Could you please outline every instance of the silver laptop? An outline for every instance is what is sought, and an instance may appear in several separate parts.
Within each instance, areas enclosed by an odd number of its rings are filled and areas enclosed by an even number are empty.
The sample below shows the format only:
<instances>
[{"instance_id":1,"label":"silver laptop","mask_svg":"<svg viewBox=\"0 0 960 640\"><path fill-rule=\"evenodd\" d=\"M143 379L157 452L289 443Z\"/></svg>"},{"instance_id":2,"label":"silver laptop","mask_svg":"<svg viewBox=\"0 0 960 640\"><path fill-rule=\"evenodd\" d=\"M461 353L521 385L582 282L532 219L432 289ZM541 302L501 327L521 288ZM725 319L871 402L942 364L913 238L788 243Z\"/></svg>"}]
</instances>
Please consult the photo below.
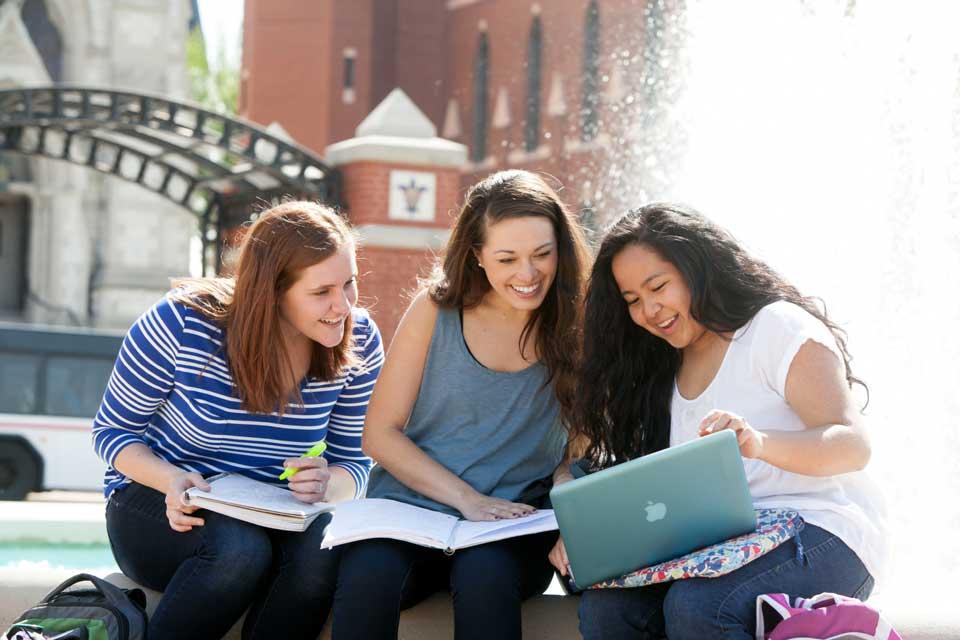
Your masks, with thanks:
<instances>
[{"instance_id":1,"label":"silver laptop","mask_svg":"<svg viewBox=\"0 0 960 640\"><path fill-rule=\"evenodd\" d=\"M565 545L575 586L581 588L677 557L724 540L755 530L756 519L734 431L725 430L600 471L554 487L550 495Z\"/></svg>"}]
</instances>

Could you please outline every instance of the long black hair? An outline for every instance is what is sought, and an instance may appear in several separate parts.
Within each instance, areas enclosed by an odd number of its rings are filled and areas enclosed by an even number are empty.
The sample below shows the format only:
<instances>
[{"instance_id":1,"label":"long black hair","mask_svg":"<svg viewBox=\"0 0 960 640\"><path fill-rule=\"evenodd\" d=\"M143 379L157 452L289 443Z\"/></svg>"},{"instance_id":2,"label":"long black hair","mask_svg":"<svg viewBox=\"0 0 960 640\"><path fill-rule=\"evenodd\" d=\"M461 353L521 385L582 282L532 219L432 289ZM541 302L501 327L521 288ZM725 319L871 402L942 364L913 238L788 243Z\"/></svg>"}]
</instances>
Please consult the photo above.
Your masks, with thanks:
<instances>
[{"instance_id":1,"label":"long black hair","mask_svg":"<svg viewBox=\"0 0 960 640\"><path fill-rule=\"evenodd\" d=\"M710 331L720 334L736 331L748 323L759 310L777 300L786 300L803 308L828 326L842 354L848 383L866 386L852 374L845 332L830 320L813 298L804 296L765 263L749 255L729 233L694 210L678 204L654 203L622 215L607 231L601 243L588 284L586 298L583 361L580 376L583 382L577 397L575 432L588 443L585 456L593 468L601 468L663 449L669 445L671 399L682 356L681 351L633 323L612 272L612 261L627 246L644 245L677 268L691 293L690 316Z\"/></svg>"}]
</instances>

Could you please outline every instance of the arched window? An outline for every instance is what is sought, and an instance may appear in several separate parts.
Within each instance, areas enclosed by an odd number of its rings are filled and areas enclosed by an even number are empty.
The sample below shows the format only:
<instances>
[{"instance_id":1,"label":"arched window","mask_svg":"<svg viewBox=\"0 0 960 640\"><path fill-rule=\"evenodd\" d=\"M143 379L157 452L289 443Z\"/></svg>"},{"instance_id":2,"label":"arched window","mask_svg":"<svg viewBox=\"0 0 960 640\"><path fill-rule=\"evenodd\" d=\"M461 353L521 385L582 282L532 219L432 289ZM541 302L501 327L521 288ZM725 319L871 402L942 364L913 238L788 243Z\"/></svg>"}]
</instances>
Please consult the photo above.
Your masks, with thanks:
<instances>
[{"instance_id":1,"label":"arched window","mask_svg":"<svg viewBox=\"0 0 960 640\"><path fill-rule=\"evenodd\" d=\"M529 34L527 62L527 92L524 137L526 151L531 152L538 148L540 136L540 121L542 61L543 40L541 20L539 16L534 16Z\"/></svg>"},{"instance_id":2,"label":"arched window","mask_svg":"<svg viewBox=\"0 0 960 640\"><path fill-rule=\"evenodd\" d=\"M593 140L597 135L599 127L598 107L599 103L599 73L600 39L599 10L596 0L592 0L589 4L586 13L585 23L582 74L581 134L581 140L586 141Z\"/></svg>"},{"instance_id":3,"label":"arched window","mask_svg":"<svg viewBox=\"0 0 960 640\"><path fill-rule=\"evenodd\" d=\"M473 89L474 93L473 108L473 143L471 151L471 156L474 162L482 162L486 156L488 116L487 106L488 102L489 47L488 38L486 32L480 32L477 51L474 66L474 84Z\"/></svg>"},{"instance_id":4,"label":"arched window","mask_svg":"<svg viewBox=\"0 0 960 640\"><path fill-rule=\"evenodd\" d=\"M21 18L34 44L42 59L48 73L53 82L61 82L63 66L63 44L61 35L55 24L50 19L46 5L43 0L26 0L21 7Z\"/></svg>"}]
</instances>

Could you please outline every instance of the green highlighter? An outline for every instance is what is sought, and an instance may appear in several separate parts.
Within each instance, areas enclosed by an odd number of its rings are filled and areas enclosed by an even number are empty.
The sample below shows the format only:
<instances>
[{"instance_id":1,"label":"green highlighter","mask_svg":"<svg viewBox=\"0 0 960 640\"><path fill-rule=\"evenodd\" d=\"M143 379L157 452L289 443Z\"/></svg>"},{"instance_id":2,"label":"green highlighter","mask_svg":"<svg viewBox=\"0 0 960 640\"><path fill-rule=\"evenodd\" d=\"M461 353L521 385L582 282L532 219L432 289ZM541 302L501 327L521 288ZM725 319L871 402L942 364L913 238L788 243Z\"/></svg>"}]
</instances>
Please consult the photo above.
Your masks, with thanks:
<instances>
[{"instance_id":1,"label":"green highlighter","mask_svg":"<svg viewBox=\"0 0 960 640\"><path fill-rule=\"evenodd\" d=\"M301 457L311 458L312 457L318 457L323 454L327 447L325 440L316 444L306 451ZM279 476L279 480L286 480L298 472L300 468L293 467L285 469Z\"/></svg>"}]
</instances>

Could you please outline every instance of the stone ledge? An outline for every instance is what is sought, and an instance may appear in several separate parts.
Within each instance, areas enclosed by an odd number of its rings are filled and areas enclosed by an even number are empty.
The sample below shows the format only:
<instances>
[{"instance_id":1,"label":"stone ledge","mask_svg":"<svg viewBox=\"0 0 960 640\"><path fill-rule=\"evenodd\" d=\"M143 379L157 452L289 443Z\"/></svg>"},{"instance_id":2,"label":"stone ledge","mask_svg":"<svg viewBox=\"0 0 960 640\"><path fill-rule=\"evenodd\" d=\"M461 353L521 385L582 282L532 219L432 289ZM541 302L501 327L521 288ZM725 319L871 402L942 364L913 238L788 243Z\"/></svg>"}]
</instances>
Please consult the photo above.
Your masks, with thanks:
<instances>
[{"instance_id":1,"label":"stone ledge","mask_svg":"<svg viewBox=\"0 0 960 640\"><path fill-rule=\"evenodd\" d=\"M577 598L570 596L544 595L525 602L523 610L523 637L527 640L574 640L579 638L577 623ZM884 615L902 635L905 640L943 640L960 639L960 612L944 606L925 605L922 610L909 607L883 606ZM0 630L5 630L15 617L38 601L58 583L74 572L70 571L32 572L28 570L0 571ZM449 595L440 593L404 612L401 617L399 640L447 640L453 637L453 618ZM122 587L138 586L124 576L115 573L107 576L110 581ZM148 610L155 608L161 594L154 591L146 590L148 598ZM230 640L240 639L240 622L224 638ZM320 640L330 639L330 625L326 625Z\"/></svg>"},{"instance_id":2,"label":"stone ledge","mask_svg":"<svg viewBox=\"0 0 960 640\"><path fill-rule=\"evenodd\" d=\"M523 609L523 637L527 640L562 640L566 638L580 638L577 629L577 599L572 597L544 595L526 602ZM16 576L4 571L0 576L0 633L5 630L19 614L40 600L61 581L73 573L53 571L30 575L29 571L18 572ZM440 592L402 614L398 640L447 640L453 637L453 618L449 595ZM121 574L114 573L105 577L111 582L125 588L140 586ZM148 602L148 613L153 611L159 601L161 593L145 589ZM223 640L239 640L242 621L238 621ZM320 640L330 640L331 625L327 623L321 635Z\"/></svg>"},{"instance_id":3,"label":"stone ledge","mask_svg":"<svg viewBox=\"0 0 960 640\"><path fill-rule=\"evenodd\" d=\"M466 147L462 144L438 138L425 139L378 135L371 135L360 138L354 138L332 144L325 149L324 159L328 164L339 167L346 164L363 161L372 161L384 163L395 163L419 166L444 167L461 167L466 163L467 155Z\"/></svg>"}]
</instances>

